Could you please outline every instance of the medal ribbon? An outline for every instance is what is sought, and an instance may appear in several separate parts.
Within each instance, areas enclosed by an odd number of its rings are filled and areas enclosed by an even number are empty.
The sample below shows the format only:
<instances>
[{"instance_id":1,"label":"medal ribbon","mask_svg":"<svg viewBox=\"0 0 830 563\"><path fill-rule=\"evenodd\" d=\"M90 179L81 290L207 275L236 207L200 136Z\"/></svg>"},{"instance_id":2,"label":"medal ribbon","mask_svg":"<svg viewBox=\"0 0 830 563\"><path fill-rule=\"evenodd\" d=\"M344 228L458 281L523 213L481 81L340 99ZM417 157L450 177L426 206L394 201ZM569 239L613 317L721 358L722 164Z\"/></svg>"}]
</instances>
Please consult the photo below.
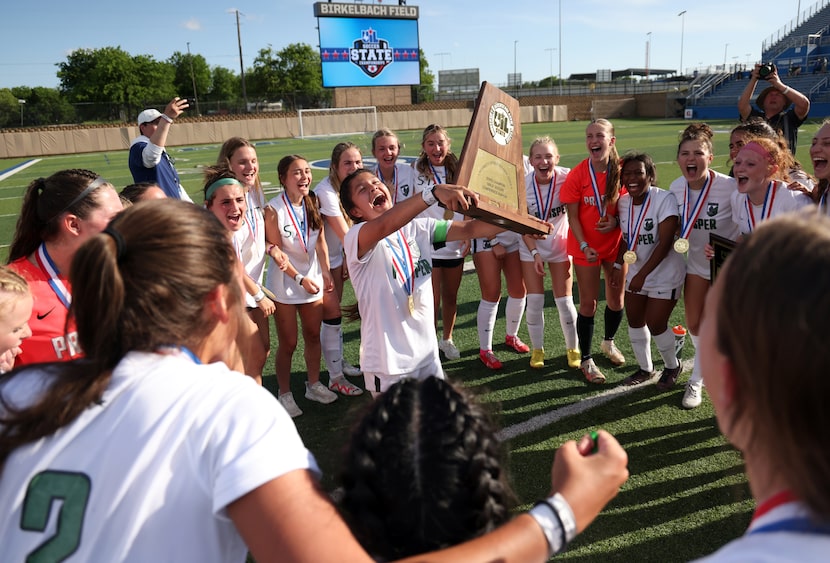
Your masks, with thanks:
<instances>
[{"instance_id":1,"label":"medal ribbon","mask_svg":"<svg viewBox=\"0 0 830 563\"><path fill-rule=\"evenodd\" d=\"M397 167L393 165L393 178L392 180L394 184L395 189L393 197L393 203L397 203L398 193L397 171ZM379 164L376 171L376 174L383 183L387 183L385 181Z\"/></svg>"},{"instance_id":2,"label":"medal ribbon","mask_svg":"<svg viewBox=\"0 0 830 563\"><path fill-rule=\"evenodd\" d=\"M632 198L632 204L629 209L628 233L628 245L630 250L634 251L637 245L638 241L637 239L648 209L650 206L650 191L647 191L645 199L641 207L636 224L634 224L633 215L634 204ZM632 234L632 226L634 226L634 230Z\"/></svg>"},{"instance_id":3,"label":"medal ribbon","mask_svg":"<svg viewBox=\"0 0 830 563\"><path fill-rule=\"evenodd\" d=\"M601 198L597 181L594 169L592 163L589 158L588 162L589 170L589 174L595 199L595 201L600 217L604 219L606 212L605 206Z\"/></svg>"},{"instance_id":4,"label":"medal ribbon","mask_svg":"<svg viewBox=\"0 0 830 563\"><path fill-rule=\"evenodd\" d=\"M305 198L303 198L302 205L303 218L301 223L293 206L286 196L284 191L282 195L286 206L289 211L289 217L298 235L304 251L308 254L308 239L309 235L308 231L307 214L305 202Z\"/></svg>"},{"instance_id":5,"label":"medal ribbon","mask_svg":"<svg viewBox=\"0 0 830 563\"><path fill-rule=\"evenodd\" d=\"M432 172L434 181L436 185L443 183L440 176L437 171L435 167L430 163L429 164L430 168Z\"/></svg>"},{"instance_id":6,"label":"medal ribbon","mask_svg":"<svg viewBox=\"0 0 830 563\"><path fill-rule=\"evenodd\" d=\"M714 171L710 170L709 175L693 207L689 209L691 189L687 182L684 194L683 211L681 217L681 221L685 221L681 227L681 231L680 238L688 239L691 231L701 212L706 199L714 181Z\"/></svg>"},{"instance_id":7,"label":"medal ribbon","mask_svg":"<svg viewBox=\"0 0 830 563\"><path fill-rule=\"evenodd\" d=\"M546 197L542 197L542 192L535 175L533 176L534 194L537 206L537 216L540 220L547 221L549 217L548 216L551 210L552 206L555 182L556 180L556 173L554 172L552 179L549 185L549 189Z\"/></svg>"},{"instance_id":8,"label":"medal ribbon","mask_svg":"<svg viewBox=\"0 0 830 563\"><path fill-rule=\"evenodd\" d=\"M797 533L830 534L830 525L813 522L807 516L802 517L794 517L772 522L766 525L752 529L747 533L754 534L784 531ZM792 492L788 490L784 490L773 496L758 506L753 514L752 521L754 522L777 507L794 502L798 500Z\"/></svg>"},{"instance_id":9,"label":"medal ribbon","mask_svg":"<svg viewBox=\"0 0 830 563\"><path fill-rule=\"evenodd\" d=\"M48 283L51 288L58 298L68 310L71 303L71 293L60 278L57 268L46 249L45 243L41 243L37 250L36 257L37 262L42 271L49 277Z\"/></svg>"},{"instance_id":10,"label":"medal ribbon","mask_svg":"<svg viewBox=\"0 0 830 563\"><path fill-rule=\"evenodd\" d=\"M775 185L775 181L770 181L765 196L760 221L762 222L771 216L773 206L776 193ZM744 202L748 215L747 220L747 224L750 232L754 231L756 221L754 215L753 207L747 195ZM769 208L767 205L769 202Z\"/></svg>"},{"instance_id":11,"label":"medal ribbon","mask_svg":"<svg viewBox=\"0 0 830 563\"><path fill-rule=\"evenodd\" d=\"M387 245L393 253L393 266L401 279L404 290L408 296L414 295L415 286L414 269L414 264L411 251L402 234L402 229L396 232L400 253L396 249L387 237Z\"/></svg>"}]
</instances>

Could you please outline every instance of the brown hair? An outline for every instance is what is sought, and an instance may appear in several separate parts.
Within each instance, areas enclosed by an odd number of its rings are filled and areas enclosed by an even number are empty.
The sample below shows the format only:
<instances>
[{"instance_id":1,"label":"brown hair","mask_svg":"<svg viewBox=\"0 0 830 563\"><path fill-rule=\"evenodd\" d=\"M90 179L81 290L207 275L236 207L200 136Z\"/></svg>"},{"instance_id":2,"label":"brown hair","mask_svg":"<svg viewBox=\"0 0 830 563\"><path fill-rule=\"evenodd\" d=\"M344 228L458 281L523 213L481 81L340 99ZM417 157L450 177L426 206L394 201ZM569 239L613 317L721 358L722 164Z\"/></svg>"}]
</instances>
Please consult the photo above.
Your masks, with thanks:
<instances>
[{"instance_id":1,"label":"brown hair","mask_svg":"<svg viewBox=\"0 0 830 563\"><path fill-rule=\"evenodd\" d=\"M677 156L679 156L682 145L688 141L695 141L702 142L706 147L710 154L714 154L713 141L714 133L708 124L700 122L702 123L693 123L687 126L681 134L677 150Z\"/></svg>"},{"instance_id":2,"label":"brown hair","mask_svg":"<svg viewBox=\"0 0 830 563\"><path fill-rule=\"evenodd\" d=\"M101 206L95 195L103 186L114 189L110 183L100 180L97 186L92 186L100 177L94 172L82 169L69 169L59 171L46 178L39 178L32 181L27 188L9 252L8 263L32 254L42 242L52 240L59 233L59 218L67 212L76 215L83 220ZM84 193L92 187L90 192Z\"/></svg>"},{"instance_id":3,"label":"brown hair","mask_svg":"<svg viewBox=\"0 0 830 563\"><path fill-rule=\"evenodd\" d=\"M623 169L628 162L639 162L644 165L646 176L649 180L650 185L656 185L656 167L652 158L649 154L638 151L627 151L622 157L620 161L620 168Z\"/></svg>"},{"instance_id":4,"label":"brown hair","mask_svg":"<svg viewBox=\"0 0 830 563\"><path fill-rule=\"evenodd\" d=\"M376 143L377 139L384 137L391 137L395 138L398 142L398 148L401 149L402 147L399 138L395 132L388 128L381 128L374 133L372 137L371 146L372 154L376 148Z\"/></svg>"},{"instance_id":5,"label":"brown hair","mask_svg":"<svg viewBox=\"0 0 830 563\"><path fill-rule=\"evenodd\" d=\"M429 136L435 133L443 134L451 144L451 139L446 129L440 125L436 124L431 124L423 130L421 143L422 149L418 158L415 164L415 169L420 173L428 177L434 182L436 182L430 166L428 157L426 153L423 149L423 145ZM448 150L444 162L447 177L441 180L446 184L450 184L454 182L457 177L459 160L451 150Z\"/></svg>"},{"instance_id":6,"label":"brown hair","mask_svg":"<svg viewBox=\"0 0 830 563\"><path fill-rule=\"evenodd\" d=\"M86 357L80 360L17 370L0 376L0 386L16 377L27 377L29 369L46 370L52 377L49 389L31 405L17 409L0 395L4 413L0 419L0 467L15 448L52 434L73 421L92 404L99 402L110 381L112 370L128 351L151 352L166 346L197 347L217 323L205 316L205 299L220 285L230 290L231 303L242 314L241 290L236 279L235 253L226 230L210 212L186 202L175 200L154 200L135 205L118 215L103 233L96 235L82 245L73 258L70 274L73 298L69 313L76 318L78 339Z\"/></svg>"},{"instance_id":7,"label":"brown hair","mask_svg":"<svg viewBox=\"0 0 830 563\"><path fill-rule=\"evenodd\" d=\"M316 196L312 191L304 197L309 224L309 229L314 230L318 230L322 229L323 225L322 217L319 211L317 203ZM296 154L284 156L279 162L277 169L279 178L281 185L285 186L285 179L289 168L292 163L298 160L302 160L308 162L306 158Z\"/></svg>"},{"instance_id":8,"label":"brown hair","mask_svg":"<svg viewBox=\"0 0 830 563\"><path fill-rule=\"evenodd\" d=\"M203 193L205 206L209 208L212 204L215 194L211 194L210 198L207 198L208 190L213 183L221 179L236 179L233 172L223 164L222 165L210 166L205 167L204 172L204 180Z\"/></svg>"},{"instance_id":9,"label":"brown hair","mask_svg":"<svg viewBox=\"0 0 830 563\"><path fill-rule=\"evenodd\" d=\"M826 295L830 280L830 219L812 209L783 215L764 222L733 251L721 276L723 291L716 314L718 350L730 360L736 380L735 411L729 423L751 421L751 447L756 447L777 474L783 475L789 488L820 518L830 519L830 458L827 454L830 449L830 413L825 404L830 392L830 357L826 350L826 332L821 330L830 314L830 300Z\"/></svg>"},{"instance_id":10,"label":"brown hair","mask_svg":"<svg viewBox=\"0 0 830 563\"><path fill-rule=\"evenodd\" d=\"M329 179L336 194L340 187L340 180L337 175L337 168L339 165L343 154L346 150L353 149L357 149L359 153L361 152L358 146L351 142L339 142L332 150L329 171Z\"/></svg>"},{"instance_id":11,"label":"brown hair","mask_svg":"<svg viewBox=\"0 0 830 563\"><path fill-rule=\"evenodd\" d=\"M217 161L217 165L225 165L229 170L231 167L231 159L236 151L243 147L248 147L256 150L255 145L243 137L231 137L224 142L221 148ZM257 172L254 186L257 196L257 201L264 202L265 198L259 175Z\"/></svg>"},{"instance_id":12,"label":"brown hair","mask_svg":"<svg viewBox=\"0 0 830 563\"><path fill-rule=\"evenodd\" d=\"M605 203L607 207L611 207L616 204L619 197L620 177L620 168L619 155L615 144L610 144L609 148L610 152L606 170ZM592 119L591 124L595 124L600 126L606 130L612 137L615 137L615 132L613 124L609 120L602 118Z\"/></svg>"}]
</instances>

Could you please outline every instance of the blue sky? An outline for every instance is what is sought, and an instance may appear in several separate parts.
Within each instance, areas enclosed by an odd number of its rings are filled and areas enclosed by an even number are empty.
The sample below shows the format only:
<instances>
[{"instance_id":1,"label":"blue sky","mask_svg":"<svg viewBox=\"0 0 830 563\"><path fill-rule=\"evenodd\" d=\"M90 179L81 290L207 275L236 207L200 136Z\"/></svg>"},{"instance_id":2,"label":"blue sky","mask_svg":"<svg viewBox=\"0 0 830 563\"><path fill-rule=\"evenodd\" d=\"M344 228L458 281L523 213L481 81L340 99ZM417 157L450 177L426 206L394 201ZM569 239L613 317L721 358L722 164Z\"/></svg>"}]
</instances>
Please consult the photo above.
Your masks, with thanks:
<instances>
[{"instance_id":1,"label":"blue sky","mask_svg":"<svg viewBox=\"0 0 830 563\"><path fill-rule=\"evenodd\" d=\"M433 71L479 67L480 78L502 86L515 67L524 81L541 79L553 73L563 75L646 66L646 45L650 44L650 68L678 69L681 62L681 35L683 40L682 65L688 70L699 65L750 63L760 58L761 43L795 19L800 5L803 13L815 5L805 0L755 0L750 3L707 0L614 0L409 0L408 4L420 6L419 41ZM63 62L73 49L118 46L133 55L146 54L163 61L176 51L186 52L189 41L191 53L203 55L211 66L223 66L239 72L235 9L240 11L244 67L250 67L259 50L270 45L278 50L291 43L319 44L311 0L202 0L194 2L147 0L136 2L90 0L86 2L43 0L32 5L22 1L7 2L3 9L4 24L0 37L0 88L19 85L57 87L56 63ZM396 5L398 0L382 0Z\"/></svg>"}]
</instances>

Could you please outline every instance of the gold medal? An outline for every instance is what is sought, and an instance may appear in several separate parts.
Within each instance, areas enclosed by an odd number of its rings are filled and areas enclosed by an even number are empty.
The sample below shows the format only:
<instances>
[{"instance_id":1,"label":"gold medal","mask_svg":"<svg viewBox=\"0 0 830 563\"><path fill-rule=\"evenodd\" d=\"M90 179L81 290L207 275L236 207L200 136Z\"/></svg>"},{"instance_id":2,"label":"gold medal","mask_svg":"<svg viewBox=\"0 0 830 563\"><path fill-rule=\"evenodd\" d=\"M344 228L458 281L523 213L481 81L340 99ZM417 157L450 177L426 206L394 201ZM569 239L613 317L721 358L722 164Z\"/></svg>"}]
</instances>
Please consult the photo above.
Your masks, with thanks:
<instances>
[{"instance_id":1,"label":"gold medal","mask_svg":"<svg viewBox=\"0 0 830 563\"><path fill-rule=\"evenodd\" d=\"M445 209L443 215L444 220L452 220L454 216L454 212L450 209Z\"/></svg>"},{"instance_id":2,"label":"gold medal","mask_svg":"<svg viewBox=\"0 0 830 563\"><path fill-rule=\"evenodd\" d=\"M689 249L689 240L686 238L679 238L674 242L673 247L676 252L680 254L685 254Z\"/></svg>"},{"instance_id":3,"label":"gold medal","mask_svg":"<svg viewBox=\"0 0 830 563\"><path fill-rule=\"evenodd\" d=\"M630 250L627 250L623 255L623 261L627 264L634 264L637 260L637 256L635 252Z\"/></svg>"},{"instance_id":4,"label":"gold medal","mask_svg":"<svg viewBox=\"0 0 830 563\"><path fill-rule=\"evenodd\" d=\"M408 297L408 307L410 314L414 314L415 308L414 298L411 294Z\"/></svg>"}]
</instances>

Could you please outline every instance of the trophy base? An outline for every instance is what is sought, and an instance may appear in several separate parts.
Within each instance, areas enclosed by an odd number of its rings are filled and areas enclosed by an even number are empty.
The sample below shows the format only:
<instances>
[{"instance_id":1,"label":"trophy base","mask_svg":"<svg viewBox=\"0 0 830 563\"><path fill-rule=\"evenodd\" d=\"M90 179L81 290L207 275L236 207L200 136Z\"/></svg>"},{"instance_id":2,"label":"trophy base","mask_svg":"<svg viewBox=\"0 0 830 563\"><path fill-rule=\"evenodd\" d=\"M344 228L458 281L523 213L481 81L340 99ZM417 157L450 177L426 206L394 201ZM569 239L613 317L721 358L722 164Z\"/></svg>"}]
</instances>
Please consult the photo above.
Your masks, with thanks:
<instances>
[{"instance_id":1,"label":"trophy base","mask_svg":"<svg viewBox=\"0 0 830 563\"><path fill-rule=\"evenodd\" d=\"M474 219L478 219L491 224L503 227L508 230L525 235L548 235L552 227L535 217L501 205L497 202L492 201L485 195L479 194L479 200L478 205L472 204L468 210L459 212Z\"/></svg>"}]
</instances>

